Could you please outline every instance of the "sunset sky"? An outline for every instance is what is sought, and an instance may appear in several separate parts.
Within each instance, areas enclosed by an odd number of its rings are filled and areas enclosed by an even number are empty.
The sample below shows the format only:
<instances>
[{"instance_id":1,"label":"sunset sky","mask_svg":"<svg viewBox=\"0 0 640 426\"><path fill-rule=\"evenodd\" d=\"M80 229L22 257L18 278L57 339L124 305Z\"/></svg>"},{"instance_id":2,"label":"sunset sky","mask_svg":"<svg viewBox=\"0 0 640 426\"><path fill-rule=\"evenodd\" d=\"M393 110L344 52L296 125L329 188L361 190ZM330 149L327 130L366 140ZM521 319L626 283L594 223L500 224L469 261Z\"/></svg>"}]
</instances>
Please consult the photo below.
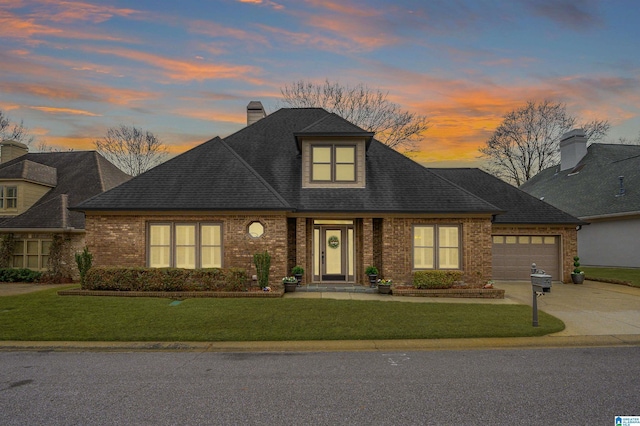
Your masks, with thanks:
<instances>
[{"instance_id":1,"label":"sunset sky","mask_svg":"<svg viewBox=\"0 0 640 426\"><path fill-rule=\"evenodd\" d=\"M479 166L477 149L486 141L506 113L531 100L547 99L565 103L571 113L583 119L607 119L613 124L607 139L636 138L640 132L640 0L460 0L330 1L310 0L128 1L0 0L0 108L16 121L22 120L40 142L68 149L93 149L93 140L104 135L107 128L121 124L132 125L151 131L178 154L217 135L225 137L246 125L246 107L250 100L261 100L269 113L279 108L280 87L301 79L322 83L326 79L346 85L363 84L389 93L389 98L406 109L428 115L432 126L425 134L416 160L427 165Z\"/></svg>"}]
</instances>

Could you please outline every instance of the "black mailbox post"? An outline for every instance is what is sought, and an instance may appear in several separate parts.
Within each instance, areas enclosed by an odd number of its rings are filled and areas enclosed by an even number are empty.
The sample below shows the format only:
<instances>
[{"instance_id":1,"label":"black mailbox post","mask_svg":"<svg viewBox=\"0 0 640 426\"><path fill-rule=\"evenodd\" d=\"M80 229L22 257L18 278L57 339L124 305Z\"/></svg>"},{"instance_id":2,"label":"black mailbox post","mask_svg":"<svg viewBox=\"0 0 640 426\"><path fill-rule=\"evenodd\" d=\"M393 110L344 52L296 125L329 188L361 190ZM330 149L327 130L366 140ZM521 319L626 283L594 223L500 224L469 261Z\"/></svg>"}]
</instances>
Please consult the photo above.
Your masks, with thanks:
<instances>
[{"instance_id":1,"label":"black mailbox post","mask_svg":"<svg viewBox=\"0 0 640 426\"><path fill-rule=\"evenodd\" d=\"M546 274L545 271L537 269L535 264L536 263L532 264L531 273L532 296L533 300L532 306L533 312L533 326L536 327L538 326L537 297L546 293L550 293L551 289L551 276Z\"/></svg>"}]
</instances>

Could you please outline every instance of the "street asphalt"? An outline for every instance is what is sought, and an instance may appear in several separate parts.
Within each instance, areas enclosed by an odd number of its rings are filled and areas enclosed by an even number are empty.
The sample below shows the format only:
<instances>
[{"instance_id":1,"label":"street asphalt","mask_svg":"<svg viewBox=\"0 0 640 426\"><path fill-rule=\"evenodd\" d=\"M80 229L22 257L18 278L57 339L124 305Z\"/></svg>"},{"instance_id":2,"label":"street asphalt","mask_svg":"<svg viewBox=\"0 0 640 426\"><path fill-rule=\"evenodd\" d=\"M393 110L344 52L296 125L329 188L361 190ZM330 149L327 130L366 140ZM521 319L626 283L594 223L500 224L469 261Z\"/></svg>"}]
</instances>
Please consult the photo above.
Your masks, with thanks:
<instances>
[{"instance_id":1,"label":"street asphalt","mask_svg":"<svg viewBox=\"0 0 640 426\"><path fill-rule=\"evenodd\" d=\"M388 351L521 348L610 346L640 346L640 288L589 281L581 285L553 283L551 292L537 298L538 309L560 318L566 325L565 331L541 337L505 338L403 340L321 341L244 342L36 342L0 341L0 350L73 351L177 351L218 352L353 351ZM396 301L411 303L473 303L496 304L533 304L532 288L529 282L498 282L495 287L505 290L505 299L471 299L416 297L355 293L319 292L301 292L285 293L285 298L323 298L365 300ZM56 286L25 284L0 284L0 297L16 294L22 294Z\"/></svg>"}]
</instances>

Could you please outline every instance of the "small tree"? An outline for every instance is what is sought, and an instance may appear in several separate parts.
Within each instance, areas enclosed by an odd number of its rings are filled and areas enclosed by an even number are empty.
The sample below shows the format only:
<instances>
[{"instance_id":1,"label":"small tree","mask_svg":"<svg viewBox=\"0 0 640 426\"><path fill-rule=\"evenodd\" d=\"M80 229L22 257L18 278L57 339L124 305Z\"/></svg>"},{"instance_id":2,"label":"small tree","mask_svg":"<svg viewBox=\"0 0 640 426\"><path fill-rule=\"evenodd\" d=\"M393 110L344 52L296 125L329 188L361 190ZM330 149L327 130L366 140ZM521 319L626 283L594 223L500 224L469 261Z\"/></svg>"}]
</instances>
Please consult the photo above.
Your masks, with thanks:
<instances>
[{"instance_id":1,"label":"small tree","mask_svg":"<svg viewBox=\"0 0 640 426\"><path fill-rule=\"evenodd\" d=\"M94 141L95 148L102 155L126 173L135 176L139 175L161 163L165 160L168 154L166 146L152 133L132 126L120 125L119 127L113 127L108 129L106 134L103 138Z\"/></svg>"},{"instance_id":2,"label":"small tree","mask_svg":"<svg viewBox=\"0 0 640 426\"><path fill-rule=\"evenodd\" d=\"M562 135L575 127L582 127L586 134L588 140L592 142L603 138L609 129L610 125L607 120L594 120L578 126L577 119L568 113L564 104L544 100L543 102L528 101L526 105L505 115L502 122L491 137L479 151L489 163L488 168L489 172L517 186L521 185L541 171L558 163L559 155L559 142Z\"/></svg>"},{"instance_id":3,"label":"small tree","mask_svg":"<svg viewBox=\"0 0 640 426\"><path fill-rule=\"evenodd\" d=\"M1 110L0 111L0 141L7 140L11 140L23 143L29 145L34 140L33 136L29 134L28 129L24 127L23 121L16 123Z\"/></svg>"},{"instance_id":4,"label":"small tree","mask_svg":"<svg viewBox=\"0 0 640 426\"><path fill-rule=\"evenodd\" d=\"M75 259L79 272L81 285L84 287L85 277L90 268L91 268L92 264L93 255L89 252L88 247L85 246L82 252L75 254Z\"/></svg>"},{"instance_id":5,"label":"small tree","mask_svg":"<svg viewBox=\"0 0 640 426\"><path fill-rule=\"evenodd\" d=\"M270 268L271 258L270 254L266 251L254 254L254 263L256 267L258 282L261 288L269 287L269 272Z\"/></svg>"},{"instance_id":6,"label":"small tree","mask_svg":"<svg viewBox=\"0 0 640 426\"><path fill-rule=\"evenodd\" d=\"M326 80L322 85L301 80L281 88L284 105L297 108L320 107L332 112L353 123L367 131L376 133L375 137L389 147L406 152L411 152L415 151L423 133L430 127L426 116L402 110L400 106L388 100L388 93L359 84L353 87L345 86Z\"/></svg>"}]
</instances>

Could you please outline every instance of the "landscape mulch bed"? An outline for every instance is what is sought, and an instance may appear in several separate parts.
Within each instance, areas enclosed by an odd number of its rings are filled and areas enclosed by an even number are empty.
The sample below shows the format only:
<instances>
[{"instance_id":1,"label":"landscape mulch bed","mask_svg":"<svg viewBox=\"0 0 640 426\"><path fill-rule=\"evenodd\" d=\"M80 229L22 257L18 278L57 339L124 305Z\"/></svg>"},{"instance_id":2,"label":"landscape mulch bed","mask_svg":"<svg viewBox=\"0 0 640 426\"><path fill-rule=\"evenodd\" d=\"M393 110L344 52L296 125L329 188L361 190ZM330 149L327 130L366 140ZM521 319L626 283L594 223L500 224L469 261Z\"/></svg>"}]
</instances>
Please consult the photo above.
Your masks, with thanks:
<instances>
[{"instance_id":1,"label":"landscape mulch bed","mask_svg":"<svg viewBox=\"0 0 640 426\"><path fill-rule=\"evenodd\" d=\"M418 289L411 286L397 286L392 289L392 294L396 296L430 297L466 298L481 298L504 299L505 290L492 288L491 289L477 288L460 288L438 289Z\"/></svg>"},{"instance_id":2,"label":"landscape mulch bed","mask_svg":"<svg viewBox=\"0 0 640 426\"><path fill-rule=\"evenodd\" d=\"M196 298L280 298L284 293L284 289L278 290L266 291L257 288L246 291L116 291L94 290L86 290L78 289L62 290L57 293L61 296L100 296L123 297L155 297L175 299Z\"/></svg>"}]
</instances>

